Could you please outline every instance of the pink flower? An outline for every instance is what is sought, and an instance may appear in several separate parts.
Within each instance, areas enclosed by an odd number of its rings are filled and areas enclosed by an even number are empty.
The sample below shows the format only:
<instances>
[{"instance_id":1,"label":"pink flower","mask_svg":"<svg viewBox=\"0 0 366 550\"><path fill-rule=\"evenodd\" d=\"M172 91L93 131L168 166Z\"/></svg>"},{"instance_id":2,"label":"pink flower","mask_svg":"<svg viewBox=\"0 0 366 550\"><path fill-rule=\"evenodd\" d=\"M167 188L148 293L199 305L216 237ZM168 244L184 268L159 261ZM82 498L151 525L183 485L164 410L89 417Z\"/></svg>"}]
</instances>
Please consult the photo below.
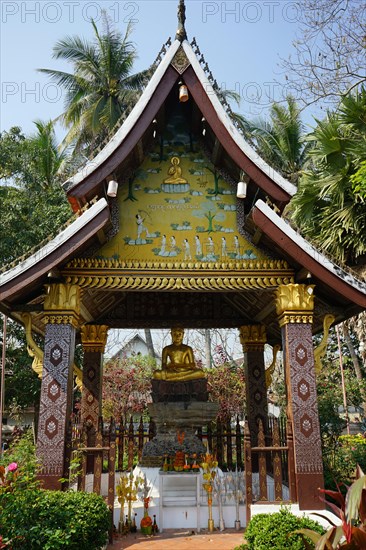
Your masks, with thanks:
<instances>
[{"instance_id":1,"label":"pink flower","mask_svg":"<svg viewBox=\"0 0 366 550\"><path fill-rule=\"evenodd\" d=\"M17 470L18 468L18 464L14 462L12 463L10 463L7 468L8 472L12 472Z\"/></svg>"}]
</instances>

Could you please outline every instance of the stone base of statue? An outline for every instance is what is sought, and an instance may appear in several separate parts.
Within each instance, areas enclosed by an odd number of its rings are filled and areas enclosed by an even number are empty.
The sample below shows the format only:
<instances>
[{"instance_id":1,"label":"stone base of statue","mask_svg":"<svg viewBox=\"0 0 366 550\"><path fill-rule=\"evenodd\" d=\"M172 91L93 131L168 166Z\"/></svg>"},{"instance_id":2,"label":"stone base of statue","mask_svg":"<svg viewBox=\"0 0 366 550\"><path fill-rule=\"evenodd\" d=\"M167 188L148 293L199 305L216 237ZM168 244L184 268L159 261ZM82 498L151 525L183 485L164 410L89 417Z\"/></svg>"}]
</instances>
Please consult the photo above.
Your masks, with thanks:
<instances>
[{"instance_id":1,"label":"stone base of statue","mask_svg":"<svg viewBox=\"0 0 366 550\"><path fill-rule=\"evenodd\" d=\"M141 466L157 466L162 465L164 455L173 456L178 450L190 455L195 454L200 455L205 454L207 450L200 439L195 434L197 428L205 426L210 422L215 419L218 411L218 404L209 402L187 401L177 401L175 402L160 402L150 403L148 407L150 415L156 425L157 435L150 441L144 445L141 462ZM184 440L182 444L178 443L177 432L184 432Z\"/></svg>"},{"instance_id":2,"label":"stone base of statue","mask_svg":"<svg viewBox=\"0 0 366 550\"><path fill-rule=\"evenodd\" d=\"M208 400L207 380L203 378L193 380L176 382L152 379L152 399L154 403L181 402L207 402Z\"/></svg>"}]
</instances>

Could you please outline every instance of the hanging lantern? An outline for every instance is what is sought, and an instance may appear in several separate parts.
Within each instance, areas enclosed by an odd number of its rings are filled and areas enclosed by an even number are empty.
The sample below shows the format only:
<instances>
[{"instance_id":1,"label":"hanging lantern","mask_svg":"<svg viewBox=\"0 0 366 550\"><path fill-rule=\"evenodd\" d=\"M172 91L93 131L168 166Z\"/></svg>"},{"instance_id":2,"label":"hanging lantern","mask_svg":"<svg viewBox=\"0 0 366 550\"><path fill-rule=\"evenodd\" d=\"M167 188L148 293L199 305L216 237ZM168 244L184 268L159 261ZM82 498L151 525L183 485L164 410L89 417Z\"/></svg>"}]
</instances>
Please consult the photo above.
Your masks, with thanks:
<instances>
[{"instance_id":1,"label":"hanging lantern","mask_svg":"<svg viewBox=\"0 0 366 550\"><path fill-rule=\"evenodd\" d=\"M118 187L118 183L117 181L113 179L109 179L108 184L107 192L107 196L110 197L115 198L117 195Z\"/></svg>"},{"instance_id":2,"label":"hanging lantern","mask_svg":"<svg viewBox=\"0 0 366 550\"><path fill-rule=\"evenodd\" d=\"M181 82L180 84L179 91L179 100L180 102L184 102L188 101L189 97L188 90L187 86Z\"/></svg>"},{"instance_id":3,"label":"hanging lantern","mask_svg":"<svg viewBox=\"0 0 366 550\"><path fill-rule=\"evenodd\" d=\"M239 181L237 185L237 197L242 199L246 198L247 190L247 183L243 181Z\"/></svg>"}]
</instances>

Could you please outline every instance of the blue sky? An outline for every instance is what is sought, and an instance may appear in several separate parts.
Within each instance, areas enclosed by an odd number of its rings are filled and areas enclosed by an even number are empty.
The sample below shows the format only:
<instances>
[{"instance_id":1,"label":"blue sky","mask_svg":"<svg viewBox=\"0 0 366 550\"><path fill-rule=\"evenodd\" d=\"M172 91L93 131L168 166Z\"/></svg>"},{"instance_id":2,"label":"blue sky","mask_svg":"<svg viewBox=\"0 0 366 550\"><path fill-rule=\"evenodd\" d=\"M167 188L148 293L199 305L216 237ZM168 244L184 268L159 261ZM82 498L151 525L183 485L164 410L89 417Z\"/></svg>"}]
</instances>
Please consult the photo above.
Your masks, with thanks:
<instances>
[{"instance_id":1,"label":"blue sky","mask_svg":"<svg viewBox=\"0 0 366 550\"><path fill-rule=\"evenodd\" d=\"M50 68L71 71L71 66L52 58L52 49L56 41L68 35L80 35L88 39L92 34L90 19L100 20L101 10L105 9L116 26L123 31L130 20L134 20L134 31L131 37L137 47L139 58L135 67L136 71L146 68L153 62L162 45L170 35L174 37L177 24L177 0L145 0L129 1L107 0L92 1L84 0L40 0L36 1L18 0L1 0L1 78L0 129L5 130L15 125L21 126L25 134L34 131L33 120L39 118L46 120L56 118L63 110L62 90L58 89L46 76L37 72L36 68ZM195 0L186 0L186 27L189 40L195 37L216 79L221 86L235 90L241 95L242 101L239 111L253 118L258 115L266 115L270 101L267 96L281 101L291 89L279 66L280 57L288 57L298 30L299 6L296 1L276 0L239 1L223 2ZM304 122L312 123L311 112L304 114ZM60 140L65 132L59 127L57 133Z\"/></svg>"}]
</instances>

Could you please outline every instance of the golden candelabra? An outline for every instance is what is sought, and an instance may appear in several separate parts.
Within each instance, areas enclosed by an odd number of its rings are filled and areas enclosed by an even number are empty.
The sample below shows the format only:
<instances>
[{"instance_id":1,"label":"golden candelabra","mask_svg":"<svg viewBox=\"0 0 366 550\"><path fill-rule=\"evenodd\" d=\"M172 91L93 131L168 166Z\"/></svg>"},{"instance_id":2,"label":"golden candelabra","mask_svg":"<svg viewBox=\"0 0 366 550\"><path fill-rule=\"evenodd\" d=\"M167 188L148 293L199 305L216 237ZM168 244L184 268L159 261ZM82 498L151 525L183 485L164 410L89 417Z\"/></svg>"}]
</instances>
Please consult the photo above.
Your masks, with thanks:
<instances>
[{"instance_id":1,"label":"golden candelabra","mask_svg":"<svg viewBox=\"0 0 366 550\"><path fill-rule=\"evenodd\" d=\"M121 473L120 479L118 484L116 487L117 497L121 507L119 525L118 529L120 533L130 530L132 523L132 502L137 501L138 497L138 493L141 489L145 478L139 477L134 478L132 468L131 472ZM124 508L127 501L128 505L128 512L127 521L128 525L126 526L123 520L124 516Z\"/></svg>"},{"instance_id":2,"label":"golden candelabra","mask_svg":"<svg viewBox=\"0 0 366 550\"><path fill-rule=\"evenodd\" d=\"M203 470L203 487L207 493L208 503L208 516L209 514L208 523L208 528L209 532L214 532L214 521L212 517L212 502L213 484L217 473L217 469L218 463L213 455L209 454L206 454L204 460L200 465Z\"/></svg>"}]
</instances>

